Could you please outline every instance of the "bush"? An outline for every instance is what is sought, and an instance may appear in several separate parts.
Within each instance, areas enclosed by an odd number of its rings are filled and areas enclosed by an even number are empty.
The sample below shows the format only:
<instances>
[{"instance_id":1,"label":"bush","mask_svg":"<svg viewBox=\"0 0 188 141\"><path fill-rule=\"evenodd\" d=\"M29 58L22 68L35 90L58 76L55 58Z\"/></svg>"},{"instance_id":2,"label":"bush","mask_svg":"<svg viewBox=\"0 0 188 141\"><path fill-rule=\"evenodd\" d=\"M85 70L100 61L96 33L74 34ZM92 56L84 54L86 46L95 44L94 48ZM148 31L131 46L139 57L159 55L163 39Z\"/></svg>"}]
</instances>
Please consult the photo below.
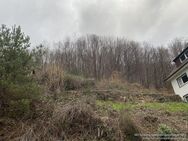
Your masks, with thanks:
<instances>
[{"instance_id":1,"label":"bush","mask_svg":"<svg viewBox=\"0 0 188 141\"><path fill-rule=\"evenodd\" d=\"M45 120L37 120L37 118L35 122L36 122L35 126L31 126L29 129L31 130L25 130L23 135L19 136L20 140L26 140L32 137L33 140L47 141L58 140L99 140L104 137L105 131L107 130L103 124L103 123L90 106L79 101L80 102L73 103L69 103L65 105L55 105L55 106L52 112L52 117L48 115L45 116ZM99 134L99 130L104 131L103 134Z\"/></svg>"},{"instance_id":2,"label":"bush","mask_svg":"<svg viewBox=\"0 0 188 141\"><path fill-rule=\"evenodd\" d=\"M59 90L63 90L63 82L64 72L62 68L62 67L59 66L55 64L49 64L45 66L42 70L42 71L37 72L37 79L39 83L47 87L46 89L52 92L53 92L59 89Z\"/></svg>"},{"instance_id":3,"label":"bush","mask_svg":"<svg viewBox=\"0 0 188 141\"><path fill-rule=\"evenodd\" d=\"M37 79L39 83L46 86L48 88L45 88L51 92L57 92L65 90L65 91L81 89L82 88L87 88L91 86L95 85L94 80L92 79L86 79L80 76L75 75L66 73L64 72L63 68L55 64L49 64L45 66L42 71L37 72Z\"/></svg>"},{"instance_id":4,"label":"bush","mask_svg":"<svg viewBox=\"0 0 188 141\"><path fill-rule=\"evenodd\" d=\"M82 83L82 87L85 88L89 88L95 86L95 80L93 79L84 79Z\"/></svg>"},{"instance_id":5,"label":"bush","mask_svg":"<svg viewBox=\"0 0 188 141\"><path fill-rule=\"evenodd\" d=\"M27 83L22 85L14 84L9 84L6 89L5 94L6 92L6 98L10 100L14 100L27 99L33 99L33 100L38 98L40 91L38 85L33 82L34 83L30 82L32 83Z\"/></svg>"},{"instance_id":6,"label":"bush","mask_svg":"<svg viewBox=\"0 0 188 141\"><path fill-rule=\"evenodd\" d=\"M160 136L160 140L163 141L170 141L171 139L170 140L171 136L170 136L172 133L172 129L166 125L164 124L160 124L158 128L158 132Z\"/></svg>"},{"instance_id":7,"label":"bush","mask_svg":"<svg viewBox=\"0 0 188 141\"><path fill-rule=\"evenodd\" d=\"M75 90L81 88L81 84L82 80L80 77L72 75L65 75L63 79L64 89L67 90Z\"/></svg>"},{"instance_id":8,"label":"bush","mask_svg":"<svg viewBox=\"0 0 188 141\"><path fill-rule=\"evenodd\" d=\"M4 90L4 95L1 94L1 97L4 104L2 107L2 113L5 117L6 116L13 118L17 118L24 117L22 118L28 117L31 112L30 112L32 107L31 106L31 102L39 98L39 91L40 93L38 86L34 83L27 83L23 85L11 84L7 85Z\"/></svg>"},{"instance_id":9,"label":"bush","mask_svg":"<svg viewBox=\"0 0 188 141\"><path fill-rule=\"evenodd\" d=\"M9 104L9 106L6 113L7 113L7 116L13 118L17 118L21 117L24 118L28 116L29 116L31 111L30 112L30 107L31 101L28 99L22 99L20 100L14 101L10 101Z\"/></svg>"},{"instance_id":10,"label":"bush","mask_svg":"<svg viewBox=\"0 0 188 141\"><path fill-rule=\"evenodd\" d=\"M139 136L135 136L135 134L139 134L139 132L138 128L132 119L130 118L129 113L125 112L126 113L122 112L120 115L119 120L119 124L120 128L127 139L133 141L131 140L137 141L141 141L141 138Z\"/></svg>"},{"instance_id":11,"label":"bush","mask_svg":"<svg viewBox=\"0 0 188 141\"><path fill-rule=\"evenodd\" d=\"M63 79L64 89L65 90L74 90L84 88L88 88L95 85L95 83L93 79L88 79L78 76L74 75L66 74Z\"/></svg>"},{"instance_id":12,"label":"bush","mask_svg":"<svg viewBox=\"0 0 188 141\"><path fill-rule=\"evenodd\" d=\"M100 126L102 126L102 122L101 121L95 114L90 106L86 104L83 104L81 100L80 102L64 106L64 107L61 112L57 113L60 114L57 119L57 115L53 118L56 118L57 124L58 125L62 124L61 125L61 126L67 134L68 135L72 135L76 133L79 134L83 135L86 134L91 134L97 136L97 131Z\"/></svg>"}]
</instances>

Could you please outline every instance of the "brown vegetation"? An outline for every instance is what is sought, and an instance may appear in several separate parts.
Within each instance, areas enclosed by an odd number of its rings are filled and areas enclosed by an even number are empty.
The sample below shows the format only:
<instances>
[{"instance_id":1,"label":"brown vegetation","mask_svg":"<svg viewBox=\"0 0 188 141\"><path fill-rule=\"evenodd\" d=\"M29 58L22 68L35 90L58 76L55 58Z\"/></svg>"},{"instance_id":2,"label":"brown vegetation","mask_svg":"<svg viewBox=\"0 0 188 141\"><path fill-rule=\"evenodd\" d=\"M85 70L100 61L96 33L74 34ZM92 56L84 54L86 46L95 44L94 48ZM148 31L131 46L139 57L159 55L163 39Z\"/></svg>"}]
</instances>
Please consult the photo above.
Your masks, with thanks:
<instances>
[{"instance_id":1,"label":"brown vegetation","mask_svg":"<svg viewBox=\"0 0 188 141\"><path fill-rule=\"evenodd\" d=\"M62 68L66 71L73 74L82 75L86 77L94 78L98 80L109 78L113 73L115 71L120 73L122 78L132 83L138 83L147 87L163 88L165 86L164 79L172 69L174 67L171 62L172 58L176 56L180 50L185 47L185 42L179 40L175 40L166 47L162 46L158 47L154 47L153 45L146 43L141 43L121 38L113 38L103 37L95 35L89 35L87 36L81 37L73 41L68 39L64 42L60 42L54 45L52 51L50 50L44 55L42 59L44 59L43 63L54 63Z\"/></svg>"},{"instance_id":2,"label":"brown vegetation","mask_svg":"<svg viewBox=\"0 0 188 141\"><path fill-rule=\"evenodd\" d=\"M58 43L56 48L52 50L44 48L40 45L31 51L27 49L30 45L28 36L21 32L21 28L16 26L10 29L3 25L0 31L0 36L2 36L0 43L0 63L1 61L0 71L0 141L78 141L82 140L87 141L123 141L142 140L142 138L134 134L143 133L155 133L159 131L162 133L168 132L173 133L187 133L186 125L187 119L188 106L181 101L179 97L170 95L170 91L165 86L163 80L166 74L170 71L173 66L170 62L171 57L184 47L183 43L176 41L169 48L161 47L153 47L146 43L142 44L134 41L129 41L125 39L116 39L91 35L79 38L74 41L67 40L63 43Z\"/></svg>"}]
</instances>

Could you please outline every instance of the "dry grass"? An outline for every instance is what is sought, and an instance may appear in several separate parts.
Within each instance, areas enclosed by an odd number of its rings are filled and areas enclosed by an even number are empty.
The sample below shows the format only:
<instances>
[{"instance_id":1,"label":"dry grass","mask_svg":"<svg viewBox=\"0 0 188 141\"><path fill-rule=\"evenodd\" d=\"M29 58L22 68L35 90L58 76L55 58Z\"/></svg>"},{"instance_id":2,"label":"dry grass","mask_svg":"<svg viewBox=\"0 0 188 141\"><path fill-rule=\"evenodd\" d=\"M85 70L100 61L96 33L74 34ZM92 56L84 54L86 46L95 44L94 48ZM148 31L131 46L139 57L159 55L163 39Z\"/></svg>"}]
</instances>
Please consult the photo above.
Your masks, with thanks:
<instances>
[{"instance_id":1,"label":"dry grass","mask_svg":"<svg viewBox=\"0 0 188 141\"><path fill-rule=\"evenodd\" d=\"M47 66L43 67L43 69L38 71L36 74L36 76L40 84L41 84L46 87L44 88L47 90L53 91L60 90L63 88L63 82L64 72L63 68L55 64L49 64L51 65L45 65Z\"/></svg>"},{"instance_id":2,"label":"dry grass","mask_svg":"<svg viewBox=\"0 0 188 141\"><path fill-rule=\"evenodd\" d=\"M161 93L165 94L169 94L169 91L165 89L157 90L153 88L147 89L149 88L146 88L140 84L138 83L129 83L125 80L123 80L120 78L115 78L111 79L104 79L98 82L97 85L97 89L102 90L120 91L121 91L125 93L138 94L161 94Z\"/></svg>"},{"instance_id":3,"label":"dry grass","mask_svg":"<svg viewBox=\"0 0 188 141\"><path fill-rule=\"evenodd\" d=\"M84 88L93 87L95 84L94 79L87 79L83 77L66 73L61 66L59 66L55 64L49 64L51 65L47 65L41 70L40 70L36 73L36 77L39 82L44 88L45 91L47 91L47 93L59 93L63 91L76 90Z\"/></svg>"},{"instance_id":4,"label":"dry grass","mask_svg":"<svg viewBox=\"0 0 188 141\"><path fill-rule=\"evenodd\" d=\"M172 120L171 118L175 116L170 117L166 114L158 112L147 113L146 109L142 111L142 109L134 113L128 113L127 111L119 112L115 112L114 113L112 109L106 112L110 112L104 115L99 113L99 108L94 104L95 102L94 98L84 96L84 98L80 98L76 100L69 101L65 103L64 101L57 102L49 100L45 101L42 103L34 103L36 109L35 114L32 119L24 121L18 121L7 119L4 121L0 120L0 140L7 141L56 141L60 140L71 141L78 141L82 140L91 141L117 141L136 140L140 140L140 138L135 138L134 135L136 133L155 133L158 124L167 122L169 123L172 121L177 121L178 116ZM179 127L176 129L183 129L182 123L174 124L173 122L172 127L175 125ZM183 116L181 116L181 121L183 121ZM143 125L141 124L146 123Z\"/></svg>"},{"instance_id":5,"label":"dry grass","mask_svg":"<svg viewBox=\"0 0 188 141\"><path fill-rule=\"evenodd\" d=\"M39 82L43 84L53 94L59 91L63 91L57 95L56 99L51 95L44 97L32 105L32 112L33 114L31 118L27 120L18 120L18 121L11 119L0 120L0 140L7 141L58 141L62 140L69 141L78 141L82 140L89 141L115 141L136 140L140 140L140 138L135 138L133 134L140 132L151 131L155 132L156 128L152 125L158 124L159 118L151 118L151 114L146 112L147 108L140 108L138 112L130 114L125 111L121 113L119 109L124 109L124 102L128 102L130 97L134 103L137 100L131 95L137 94L141 94L141 100L144 93L155 93L155 91L143 88L142 86L136 83L130 84L124 80L121 79L120 75L116 73L109 79L100 81L97 85L97 91L94 85L93 80L85 79L84 78L65 74L62 68L55 65L48 66L37 75ZM108 97L118 103L107 103L113 105L106 108L103 108L103 103L96 102L95 97L97 97L96 92L99 95ZM87 86L92 86L94 92L90 95L84 95L80 89L85 89L87 93ZM126 98L125 95L127 95L127 101L123 100L121 104L118 102L122 100L121 97ZM143 122L147 123L147 126L142 126ZM143 113L145 110L146 117L143 117ZM99 89L105 91L98 92ZM158 119L155 121L151 119ZM70 90L76 90L74 91L68 91Z\"/></svg>"},{"instance_id":6,"label":"dry grass","mask_svg":"<svg viewBox=\"0 0 188 141\"><path fill-rule=\"evenodd\" d=\"M2 140L29 141L48 141L65 140L69 141L70 140L92 140L92 139L96 140L109 139L115 133L111 133L111 131L101 119L94 111L92 107L86 101L81 100L73 103L71 102L64 105L61 103L54 104L50 104L45 107L40 104L38 111L37 110L38 115L34 119L26 121L20 121L18 122L14 121L4 126L3 131ZM3 134L8 132L9 134Z\"/></svg>"},{"instance_id":7,"label":"dry grass","mask_svg":"<svg viewBox=\"0 0 188 141\"><path fill-rule=\"evenodd\" d=\"M121 130L127 139L133 141L133 140L136 141L141 141L141 138L136 136L135 135L135 134L139 134L139 132L137 124L133 121L129 115L131 115L126 111L122 112L121 113L119 119L119 125Z\"/></svg>"},{"instance_id":8,"label":"dry grass","mask_svg":"<svg viewBox=\"0 0 188 141\"><path fill-rule=\"evenodd\" d=\"M161 89L158 89L158 90L154 88L147 88L138 83L130 83L124 78L122 78L122 76L119 72L115 72L113 73L112 73L111 77L107 79L104 79L102 80L97 83L97 88L101 90L107 90L116 91L114 90L122 91L127 93L136 94L162 94L160 93L167 95L171 94L173 92L165 88Z\"/></svg>"}]
</instances>

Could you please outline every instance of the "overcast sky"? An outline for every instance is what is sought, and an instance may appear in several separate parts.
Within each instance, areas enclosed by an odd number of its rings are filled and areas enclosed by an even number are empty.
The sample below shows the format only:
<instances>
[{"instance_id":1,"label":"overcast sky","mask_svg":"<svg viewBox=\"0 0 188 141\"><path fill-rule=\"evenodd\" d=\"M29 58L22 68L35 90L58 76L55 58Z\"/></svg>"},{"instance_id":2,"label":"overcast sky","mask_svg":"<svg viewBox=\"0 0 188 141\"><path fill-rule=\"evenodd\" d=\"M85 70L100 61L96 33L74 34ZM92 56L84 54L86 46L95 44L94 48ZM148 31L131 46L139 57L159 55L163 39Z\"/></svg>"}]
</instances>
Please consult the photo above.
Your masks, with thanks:
<instances>
[{"instance_id":1,"label":"overcast sky","mask_svg":"<svg viewBox=\"0 0 188 141\"><path fill-rule=\"evenodd\" d=\"M147 41L154 44L163 44L168 42L176 37L183 38L188 38L188 0L0 0L0 24L5 24L9 26L16 24L21 26L26 34L28 34L31 38L31 42L35 44L40 43L45 40L45 41L52 42L62 40L68 36L76 36L94 33L100 35L116 36L125 37L129 39L140 41Z\"/></svg>"}]
</instances>

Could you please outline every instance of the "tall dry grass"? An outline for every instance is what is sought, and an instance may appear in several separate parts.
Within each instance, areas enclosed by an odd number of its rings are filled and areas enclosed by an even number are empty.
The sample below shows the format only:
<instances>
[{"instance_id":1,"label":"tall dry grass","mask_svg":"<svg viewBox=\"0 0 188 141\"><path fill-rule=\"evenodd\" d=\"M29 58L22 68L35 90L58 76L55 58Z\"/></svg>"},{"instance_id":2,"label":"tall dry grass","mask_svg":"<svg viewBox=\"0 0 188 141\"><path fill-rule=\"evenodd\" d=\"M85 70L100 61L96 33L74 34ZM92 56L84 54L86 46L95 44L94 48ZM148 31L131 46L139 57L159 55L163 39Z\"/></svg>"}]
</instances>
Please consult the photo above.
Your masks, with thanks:
<instances>
[{"instance_id":1,"label":"tall dry grass","mask_svg":"<svg viewBox=\"0 0 188 141\"><path fill-rule=\"evenodd\" d=\"M116 134L116 130L111 127L112 123L107 125L96 113L91 105L85 103L83 99L73 103L71 102L64 105L58 103L54 105L49 104L47 107L40 106L39 108L44 112L40 116L34 120L22 121L9 123L10 125L3 129L7 134L3 136L2 140L26 141L63 141L63 140L67 141L71 141L76 140L74 141L85 140L94 140L92 141L101 140L118 140ZM47 108L46 111L43 109Z\"/></svg>"},{"instance_id":2,"label":"tall dry grass","mask_svg":"<svg viewBox=\"0 0 188 141\"><path fill-rule=\"evenodd\" d=\"M169 92L164 89L158 90L154 88L147 88L138 83L130 83L123 78L122 77L121 73L115 71L115 72L112 73L111 77L107 79L103 79L98 82L97 85L97 89L104 90L119 91L123 91L124 93L135 94L162 94L160 93L165 94L169 94Z\"/></svg>"},{"instance_id":3,"label":"tall dry grass","mask_svg":"<svg viewBox=\"0 0 188 141\"><path fill-rule=\"evenodd\" d=\"M37 77L37 79L41 85L45 86L46 89L52 91L61 90L63 87L63 78L65 73L64 72L63 68L55 64L49 64L45 66L44 66L41 70L37 71L36 75Z\"/></svg>"}]
</instances>

